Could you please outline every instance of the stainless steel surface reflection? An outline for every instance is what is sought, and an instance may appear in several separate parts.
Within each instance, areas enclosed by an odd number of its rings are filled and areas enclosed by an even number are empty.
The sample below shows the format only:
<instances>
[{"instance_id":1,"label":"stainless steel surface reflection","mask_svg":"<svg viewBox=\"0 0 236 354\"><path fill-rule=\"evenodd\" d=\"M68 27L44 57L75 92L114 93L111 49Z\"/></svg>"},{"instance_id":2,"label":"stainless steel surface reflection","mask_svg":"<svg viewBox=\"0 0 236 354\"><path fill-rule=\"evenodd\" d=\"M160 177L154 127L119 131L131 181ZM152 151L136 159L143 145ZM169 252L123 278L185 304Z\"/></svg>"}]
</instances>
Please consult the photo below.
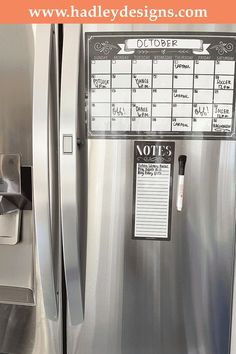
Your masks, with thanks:
<instances>
[{"instance_id":1,"label":"stainless steel surface reflection","mask_svg":"<svg viewBox=\"0 0 236 354\"><path fill-rule=\"evenodd\" d=\"M133 140L96 140L87 140L88 152L85 147L80 149L83 160L88 159L88 186L80 181L83 193L88 189L87 236L80 234L87 244L87 253L85 285L85 319L83 325L72 327L68 318L68 354L236 354L235 326L236 312L234 305L231 339L230 337L233 296L235 232L235 207L236 143L228 141L178 140L176 144L172 212L171 242L132 240ZM223 32L235 32L236 25L95 25L84 25L83 32L144 31ZM184 203L181 214L176 209L176 201L178 170L178 155L187 155L185 178ZM84 104L84 80L81 74L79 84L80 104ZM80 72L84 73L83 61L81 57L80 64ZM86 209L85 198L80 207ZM85 174L83 169L85 165L81 165L80 173Z\"/></svg>"},{"instance_id":2,"label":"stainless steel surface reflection","mask_svg":"<svg viewBox=\"0 0 236 354\"><path fill-rule=\"evenodd\" d=\"M36 281L37 283L36 306L24 306L1 304L0 307L0 353L15 354L58 354L62 353L62 335L60 326L61 316L61 312L58 321L58 323L47 320L44 308L38 262L36 261Z\"/></svg>"},{"instance_id":3,"label":"stainless steel surface reflection","mask_svg":"<svg viewBox=\"0 0 236 354\"><path fill-rule=\"evenodd\" d=\"M69 353L90 354L229 354L235 235L235 206L236 143L223 141L176 141L171 242L132 240L132 197L133 175L133 141L112 141L90 140L88 146L88 226L85 313L85 320L82 326L77 327L76 341L71 340ZM177 161L179 154L187 155L184 205L181 213L176 211Z\"/></svg>"},{"instance_id":4,"label":"stainless steel surface reflection","mask_svg":"<svg viewBox=\"0 0 236 354\"><path fill-rule=\"evenodd\" d=\"M15 245L0 245L0 270L1 274L0 281L0 300L9 304L0 304L0 353L11 354L62 354L62 325L61 304L59 304L59 314L58 321L50 321L45 312L42 288L42 280L40 276L39 267L35 245L33 214L32 210L23 210L20 241ZM33 76L35 41L32 25L0 25L0 45L1 49L0 62L0 153L11 154L21 154L21 166L32 166L32 112L33 90ZM61 292L60 281L60 248L57 237L59 233L58 228L54 234L55 257L57 264L57 270L59 282L59 292ZM32 304L36 306L23 306L18 304ZM57 147L53 145L53 153ZM50 88L55 93L54 87ZM54 109L50 113L54 115ZM53 172L51 178L55 177ZM55 223L59 220L55 218Z\"/></svg>"},{"instance_id":5,"label":"stainless steel surface reflection","mask_svg":"<svg viewBox=\"0 0 236 354\"><path fill-rule=\"evenodd\" d=\"M0 193L1 195L6 194L19 194L21 191L21 186L20 165L20 155L14 154L16 155L8 154L8 155L0 153Z\"/></svg>"},{"instance_id":6,"label":"stainless steel surface reflection","mask_svg":"<svg viewBox=\"0 0 236 354\"><path fill-rule=\"evenodd\" d=\"M33 72L34 50L34 40L33 36L32 25L6 25L0 24L0 41L1 45L0 68L1 83L0 88L0 153L17 153L21 152L22 156L22 165L31 165L32 161L32 140L30 132L32 128L32 95L33 83L32 78Z\"/></svg>"}]
</instances>

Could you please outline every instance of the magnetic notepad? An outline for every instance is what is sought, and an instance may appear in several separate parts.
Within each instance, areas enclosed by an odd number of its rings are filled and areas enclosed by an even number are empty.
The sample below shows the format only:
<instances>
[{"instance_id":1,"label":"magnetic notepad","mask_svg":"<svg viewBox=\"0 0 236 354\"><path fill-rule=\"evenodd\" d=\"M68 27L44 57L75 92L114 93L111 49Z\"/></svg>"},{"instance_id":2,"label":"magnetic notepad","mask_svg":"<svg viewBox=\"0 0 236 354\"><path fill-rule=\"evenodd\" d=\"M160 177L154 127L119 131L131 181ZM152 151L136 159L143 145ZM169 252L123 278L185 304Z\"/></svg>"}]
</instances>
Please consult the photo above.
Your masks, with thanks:
<instances>
[{"instance_id":1,"label":"magnetic notepad","mask_svg":"<svg viewBox=\"0 0 236 354\"><path fill-rule=\"evenodd\" d=\"M173 170L175 143L171 142L162 142L136 141L134 144L134 189L133 193L134 197L133 206L133 238L145 238L166 240L170 239L171 216Z\"/></svg>"}]
</instances>

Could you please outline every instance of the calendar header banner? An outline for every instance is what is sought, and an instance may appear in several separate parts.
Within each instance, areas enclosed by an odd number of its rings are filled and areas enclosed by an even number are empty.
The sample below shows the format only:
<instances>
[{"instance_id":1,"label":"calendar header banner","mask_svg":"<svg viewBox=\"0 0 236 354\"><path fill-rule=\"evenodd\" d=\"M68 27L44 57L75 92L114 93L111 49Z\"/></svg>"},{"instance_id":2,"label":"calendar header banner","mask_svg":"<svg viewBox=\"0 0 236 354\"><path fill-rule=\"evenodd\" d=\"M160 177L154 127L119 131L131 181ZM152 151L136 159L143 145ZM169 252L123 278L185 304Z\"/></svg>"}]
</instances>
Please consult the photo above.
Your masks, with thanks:
<instances>
[{"instance_id":1,"label":"calendar header banner","mask_svg":"<svg viewBox=\"0 0 236 354\"><path fill-rule=\"evenodd\" d=\"M197 54L210 54L207 50L211 43L203 43L203 41L199 39L180 39L174 38L176 39L170 38L139 38L137 39L130 39L126 40L124 44L119 44L121 49L118 54L133 54L136 49L162 49L166 50L171 49L190 49L194 51L192 52L197 52Z\"/></svg>"}]
</instances>

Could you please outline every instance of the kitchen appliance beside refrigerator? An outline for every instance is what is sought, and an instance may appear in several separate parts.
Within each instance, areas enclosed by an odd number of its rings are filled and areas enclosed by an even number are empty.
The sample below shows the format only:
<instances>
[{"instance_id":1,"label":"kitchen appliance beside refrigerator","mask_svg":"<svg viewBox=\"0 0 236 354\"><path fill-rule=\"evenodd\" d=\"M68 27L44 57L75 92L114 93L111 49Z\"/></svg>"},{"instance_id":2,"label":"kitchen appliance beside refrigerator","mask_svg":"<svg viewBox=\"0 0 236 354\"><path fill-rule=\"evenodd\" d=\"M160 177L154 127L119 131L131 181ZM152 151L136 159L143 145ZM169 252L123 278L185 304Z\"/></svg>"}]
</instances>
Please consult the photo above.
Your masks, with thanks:
<instances>
[{"instance_id":1,"label":"kitchen appliance beside refrigerator","mask_svg":"<svg viewBox=\"0 0 236 354\"><path fill-rule=\"evenodd\" d=\"M61 274L60 237L57 160L58 114L58 34L57 26L47 25L34 26L30 25L0 25L0 44L1 48L0 63L0 179L0 352L12 354L62 354Z\"/></svg>"},{"instance_id":2,"label":"kitchen appliance beside refrigerator","mask_svg":"<svg viewBox=\"0 0 236 354\"><path fill-rule=\"evenodd\" d=\"M67 344L69 354L234 354L236 350L232 324L235 320L233 313L233 289L234 279L236 146L235 139L235 53L236 49L235 26L197 25L83 25L65 25L62 67L61 98L61 147L62 219L66 282L68 299ZM164 187L169 199L165 196L169 211L161 203L161 181L152 179L148 195L147 184L140 176L150 171L150 167L162 173L161 163L165 164L166 172ZM171 146L173 162L159 159L156 154L149 159L148 151L166 144ZM136 155L145 144L150 146L146 149L146 157ZM150 214L150 204L158 209L159 202L161 212ZM166 213L161 225L157 223L163 209ZM149 222L145 221L145 206L149 217L157 216ZM83 252L87 242L86 260ZM151 194L156 204L149 200ZM144 190L136 189L143 184ZM76 194L80 195L77 206Z\"/></svg>"}]
</instances>

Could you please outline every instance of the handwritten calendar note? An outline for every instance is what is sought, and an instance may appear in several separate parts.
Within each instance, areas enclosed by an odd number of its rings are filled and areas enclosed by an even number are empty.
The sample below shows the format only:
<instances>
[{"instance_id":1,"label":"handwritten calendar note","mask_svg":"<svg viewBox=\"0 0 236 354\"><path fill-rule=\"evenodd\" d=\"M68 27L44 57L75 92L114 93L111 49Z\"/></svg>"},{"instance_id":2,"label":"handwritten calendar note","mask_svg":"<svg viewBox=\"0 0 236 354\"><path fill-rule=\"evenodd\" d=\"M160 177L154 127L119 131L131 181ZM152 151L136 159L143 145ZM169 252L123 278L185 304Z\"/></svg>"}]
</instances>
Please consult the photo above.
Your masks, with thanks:
<instances>
[{"instance_id":1,"label":"handwritten calendar note","mask_svg":"<svg viewBox=\"0 0 236 354\"><path fill-rule=\"evenodd\" d=\"M138 136L142 135L149 136L171 135L176 136L188 136L235 137L235 76L236 38L231 35L215 36L203 34L186 36L179 33L175 36L162 33L161 38L156 34L145 33L145 39L143 34L130 32L130 34L105 33L99 34L87 34L88 52L88 94L89 98L88 117L88 136L117 137Z\"/></svg>"}]
</instances>

